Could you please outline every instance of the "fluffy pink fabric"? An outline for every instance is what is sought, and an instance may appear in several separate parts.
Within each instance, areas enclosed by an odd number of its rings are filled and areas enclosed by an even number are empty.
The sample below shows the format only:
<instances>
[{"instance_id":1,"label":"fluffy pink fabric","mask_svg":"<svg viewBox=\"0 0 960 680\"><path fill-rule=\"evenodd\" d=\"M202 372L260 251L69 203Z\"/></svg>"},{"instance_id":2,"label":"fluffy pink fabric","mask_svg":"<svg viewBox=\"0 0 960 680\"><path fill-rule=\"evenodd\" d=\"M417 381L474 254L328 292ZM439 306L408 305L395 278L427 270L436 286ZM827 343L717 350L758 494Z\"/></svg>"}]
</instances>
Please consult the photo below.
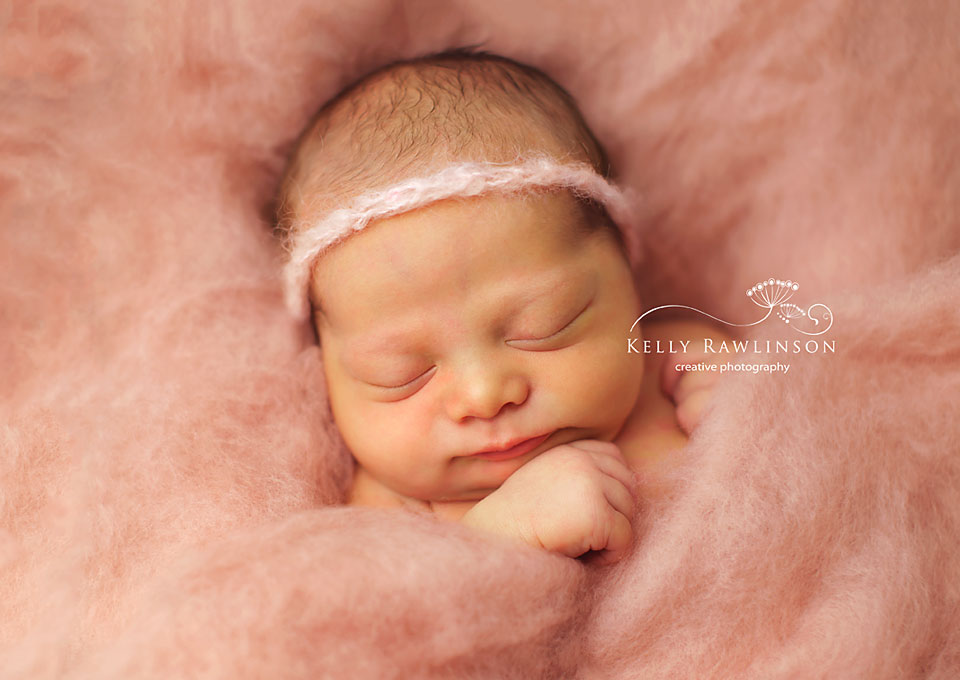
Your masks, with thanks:
<instances>
[{"instance_id":1,"label":"fluffy pink fabric","mask_svg":"<svg viewBox=\"0 0 960 680\"><path fill-rule=\"evenodd\" d=\"M709 678L956 678L960 672L960 383L958 99L960 8L950 3L894 2L540 2L515 0L181 3L58 1L14 4L2 17L0 41L0 324L0 674L5 678ZM601 571L542 552L493 544L463 527L396 512L338 507L349 479L348 459L331 423L318 355L305 328L292 324L282 305L279 250L269 238L263 216L286 151L311 112L348 80L390 59L481 41L490 49L542 67L573 92L622 172L621 182L644 195L645 302L694 305L734 321L749 313L742 291L769 275L801 281L803 292L833 308L836 355L792 355L789 375L725 375L702 429L668 463L674 492L642 508L635 552L621 564ZM778 335L783 328L766 323L754 336Z\"/></svg>"}]
</instances>

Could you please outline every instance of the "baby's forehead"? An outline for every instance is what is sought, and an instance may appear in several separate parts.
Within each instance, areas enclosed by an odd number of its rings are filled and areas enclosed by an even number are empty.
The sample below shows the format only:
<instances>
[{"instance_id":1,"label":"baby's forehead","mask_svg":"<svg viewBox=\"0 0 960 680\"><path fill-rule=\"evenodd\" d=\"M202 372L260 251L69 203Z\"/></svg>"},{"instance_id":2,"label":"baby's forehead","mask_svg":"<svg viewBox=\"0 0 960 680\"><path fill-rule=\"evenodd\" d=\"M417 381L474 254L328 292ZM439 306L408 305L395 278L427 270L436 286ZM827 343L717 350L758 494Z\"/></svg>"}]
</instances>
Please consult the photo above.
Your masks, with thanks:
<instances>
[{"instance_id":1,"label":"baby's forehead","mask_svg":"<svg viewBox=\"0 0 960 680\"><path fill-rule=\"evenodd\" d=\"M593 230L582 203L566 190L502 196L484 196L469 200L447 200L410 212L375 222L324 252L313 267L310 290L314 309L322 316L329 312L344 315L361 296L357 291L374 289L376 299L391 297L394 288L413 280L423 281L422 294L455 289L468 290L467 281L471 272L496 270L505 273L504 279L556 281L561 265L584 248L584 236ZM490 267L505 262L510 266Z\"/></svg>"}]
</instances>

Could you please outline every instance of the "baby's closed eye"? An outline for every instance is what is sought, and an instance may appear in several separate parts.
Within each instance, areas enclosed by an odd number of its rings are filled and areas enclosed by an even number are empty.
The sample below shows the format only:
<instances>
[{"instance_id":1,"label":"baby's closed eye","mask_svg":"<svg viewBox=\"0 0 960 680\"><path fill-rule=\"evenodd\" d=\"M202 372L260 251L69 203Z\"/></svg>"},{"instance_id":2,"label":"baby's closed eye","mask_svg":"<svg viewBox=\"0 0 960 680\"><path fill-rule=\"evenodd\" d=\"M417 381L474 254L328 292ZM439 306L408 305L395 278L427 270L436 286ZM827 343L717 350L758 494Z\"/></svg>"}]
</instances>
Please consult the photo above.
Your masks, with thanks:
<instances>
[{"instance_id":1,"label":"baby's closed eye","mask_svg":"<svg viewBox=\"0 0 960 680\"><path fill-rule=\"evenodd\" d=\"M561 339L579 323L583 319L587 316L587 312L594 301L592 299L566 322L562 322L556 330L539 333L531 333L532 337L518 338L512 338L505 341L508 345L524 349L536 350L537 349L549 349L549 347L540 347L545 343Z\"/></svg>"},{"instance_id":2,"label":"baby's closed eye","mask_svg":"<svg viewBox=\"0 0 960 680\"><path fill-rule=\"evenodd\" d=\"M369 385L383 389L396 390L407 388L413 386L434 373L437 367L435 365L419 373L407 378L394 378L380 382L371 380L363 380Z\"/></svg>"}]
</instances>

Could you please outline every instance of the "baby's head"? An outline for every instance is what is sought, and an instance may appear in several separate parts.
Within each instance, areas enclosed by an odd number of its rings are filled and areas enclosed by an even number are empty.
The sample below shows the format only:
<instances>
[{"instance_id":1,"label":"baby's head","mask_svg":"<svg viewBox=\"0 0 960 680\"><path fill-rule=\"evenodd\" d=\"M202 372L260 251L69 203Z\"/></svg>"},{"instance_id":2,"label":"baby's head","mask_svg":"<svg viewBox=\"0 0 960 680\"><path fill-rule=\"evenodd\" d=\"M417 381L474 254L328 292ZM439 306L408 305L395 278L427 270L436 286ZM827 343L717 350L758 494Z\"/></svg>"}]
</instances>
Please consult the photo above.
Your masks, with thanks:
<instances>
[{"instance_id":1,"label":"baby's head","mask_svg":"<svg viewBox=\"0 0 960 680\"><path fill-rule=\"evenodd\" d=\"M568 95L540 72L499 57L455 53L395 64L367 76L323 108L303 135L280 188L279 229L294 255L287 273L295 303L304 277L321 346L333 414L344 439L365 473L398 495L425 500L476 500L495 490L516 469L547 448L579 439L614 439L632 410L639 393L643 364L626 352L627 331L640 312L623 238L604 208L618 208L619 194L604 180L608 161ZM471 455L534 438L516 457Z\"/></svg>"}]
</instances>

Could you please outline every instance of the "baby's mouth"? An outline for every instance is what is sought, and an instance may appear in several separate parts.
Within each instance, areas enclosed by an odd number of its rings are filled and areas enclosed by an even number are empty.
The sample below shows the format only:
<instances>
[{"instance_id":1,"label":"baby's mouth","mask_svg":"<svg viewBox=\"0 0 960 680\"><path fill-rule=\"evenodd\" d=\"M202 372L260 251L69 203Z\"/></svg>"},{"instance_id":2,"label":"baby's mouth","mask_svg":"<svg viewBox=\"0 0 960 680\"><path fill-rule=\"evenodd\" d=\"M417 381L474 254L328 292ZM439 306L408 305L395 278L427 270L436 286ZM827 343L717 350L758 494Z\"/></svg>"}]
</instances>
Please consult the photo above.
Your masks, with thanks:
<instances>
[{"instance_id":1,"label":"baby's mouth","mask_svg":"<svg viewBox=\"0 0 960 680\"><path fill-rule=\"evenodd\" d=\"M505 448L497 449L486 449L470 455L473 458L480 458L485 460L498 461L510 460L524 455L534 449L547 439L553 433L552 431L541 435L516 442Z\"/></svg>"}]
</instances>

